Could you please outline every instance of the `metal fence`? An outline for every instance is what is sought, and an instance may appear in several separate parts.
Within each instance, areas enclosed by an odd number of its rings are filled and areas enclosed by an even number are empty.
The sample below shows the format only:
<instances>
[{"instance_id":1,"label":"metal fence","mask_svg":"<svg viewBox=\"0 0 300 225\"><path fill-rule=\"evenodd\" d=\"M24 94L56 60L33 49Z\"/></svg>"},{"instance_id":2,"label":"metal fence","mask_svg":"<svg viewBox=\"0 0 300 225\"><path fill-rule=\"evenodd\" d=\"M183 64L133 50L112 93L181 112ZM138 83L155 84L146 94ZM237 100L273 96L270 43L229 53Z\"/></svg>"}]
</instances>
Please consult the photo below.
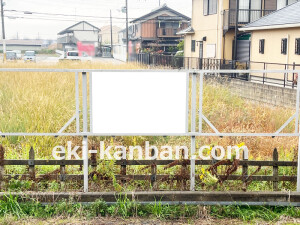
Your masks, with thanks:
<instances>
[{"instance_id":1,"label":"metal fence","mask_svg":"<svg viewBox=\"0 0 300 225\"><path fill-rule=\"evenodd\" d=\"M133 73L146 72L177 73L173 70L99 70L77 69L31 69L9 68L1 68L0 72L12 73L17 72L42 72L49 73L53 72L68 73L74 73L76 108L75 114L62 128L59 132L51 133L37 133L7 132L3 129L1 135L9 137L16 136L22 136L26 137L31 136L56 137L65 136L82 137L83 141L82 151L83 155L83 173L84 192L88 192L89 180L88 137L95 137L128 136L167 136L190 137L190 155L194 155L196 151L196 137L296 137L300 137L299 128L299 115L300 85L297 86L295 112L277 131L269 133L258 133L254 131L246 132L233 133L218 131L216 127L210 122L203 112L203 96L204 74L247 74L266 73L270 74L285 73L299 73L300 70L293 71L291 70L206 70L184 70L186 73L187 84L192 84L187 88L191 96L186 103L190 107L185 119L190 122L190 130L188 129L183 133L93 133L92 124L89 127L88 118L92 121L92 110L89 112L88 107L88 101L91 104L92 94L91 88L92 86L92 74L98 72L98 73L105 72L128 72ZM196 171L196 160L192 158L189 162L189 176L190 190L195 191ZM74 120L76 123L76 132L62 133ZM297 187L297 191L300 192L300 169L299 165L300 159L300 154L298 153ZM290 133L281 132L292 122L294 127L294 132ZM82 78L82 98L81 100L79 95L79 74ZM204 132L202 128L205 122L214 132ZM27 162L30 166L34 165L35 161L33 160ZM90 85L90 95L88 95L88 85ZM273 166L279 166L279 164L270 164ZM82 127L78 124L82 120ZM196 117L201 118L196 122ZM82 104L79 103L82 99ZM92 105L89 108L92 109ZM211 64L206 64L210 66ZM300 147L300 139L299 140Z\"/></svg>"},{"instance_id":2,"label":"metal fence","mask_svg":"<svg viewBox=\"0 0 300 225\"><path fill-rule=\"evenodd\" d=\"M141 53L137 55L137 57L136 62L139 63L147 65L155 66L159 67L160 66L179 69L203 69L208 70L229 69L235 69L235 66L231 60L226 60L206 58L188 57L169 55L155 54L145 53Z\"/></svg>"},{"instance_id":3,"label":"metal fence","mask_svg":"<svg viewBox=\"0 0 300 225\"><path fill-rule=\"evenodd\" d=\"M278 70L296 70L300 69L300 64L292 63L294 64L275 63L248 61L224 60L225 59L206 58L188 57L169 55L155 54L145 53L141 53L137 55L136 62L140 64L152 66L157 67L163 67L175 69L188 69L211 70ZM267 72L262 74L256 73L218 73L218 75L225 76L232 78L261 83L280 86L293 88L297 86L297 77L296 73L269 73Z\"/></svg>"}]
</instances>

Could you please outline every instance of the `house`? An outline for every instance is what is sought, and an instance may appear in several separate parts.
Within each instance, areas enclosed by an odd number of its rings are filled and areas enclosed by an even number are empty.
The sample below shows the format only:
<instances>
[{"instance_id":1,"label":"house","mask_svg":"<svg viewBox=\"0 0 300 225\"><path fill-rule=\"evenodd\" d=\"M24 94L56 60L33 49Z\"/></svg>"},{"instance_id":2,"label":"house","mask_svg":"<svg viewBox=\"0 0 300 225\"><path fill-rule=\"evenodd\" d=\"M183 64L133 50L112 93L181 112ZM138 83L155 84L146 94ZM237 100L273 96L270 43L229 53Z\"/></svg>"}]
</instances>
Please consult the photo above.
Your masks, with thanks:
<instances>
[{"instance_id":1,"label":"house","mask_svg":"<svg viewBox=\"0 0 300 225\"><path fill-rule=\"evenodd\" d=\"M281 70L285 69L285 64L289 64L286 69L295 69L294 63L300 65L300 2L296 2L279 10L248 24L242 28L240 28L240 31L251 33L251 50L250 59L251 61L262 62L268 65L267 69L276 70L281 69ZM264 69L264 65L257 63L251 63L251 69ZM281 73L281 77L275 74L272 78L283 78ZM293 78L289 77L289 81ZM272 76L270 73L268 77Z\"/></svg>"},{"instance_id":2,"label":"house","mask_svg":"<svg viewBox=\"0 0 300 225\"><path fill-rule=\"evenodd\" d=\"M14 40L7 40L5 41L6 45L6 50L18 50L25 51L30 50L39 51L43 49L41 48L47 48L50 43L49 41L43 40L31 40L29 39L25 40L18 39ZM2 52L3 48L3 42L4 41L0 40L0 49Z\"/></svg>"},{"instance_id":3,"label":"house","mask_svg":"<svg viewBox=\"0 0 300 225\"><path fill-rule=\"evenodd\" d=\"M177 34L180 31L187 28L190 22L190 18L170 8L165 4L153 10L147 14L135 19L131 21L132 26L129 26L129 58L133 60L136 56L136 54L148 48L155 49L156 51L160 50L164 52L172 52L174 47L176 47L182 38L182 36ZM123 30L123 41L126 40L126 33L125 36Z\"/></svg>"},{"instance_id":4,"label":"house","mask_svg":"<svg viewBox=\"0 0 300 225\"><path fill-rule=\"evenodd\" d=\"M191 27L179 33L185 36L185 52L184 50L185 57L194 57L197 59L192 63L197 64L199 58L210 59L216 59L229 60L250 61L251 34L240 31L237 29L246 25L283 7L297 1L295 0L241 0L192 0L193 7ZM201 65L194 65L193 67L201 68ZM238 35L234 35L236 31ZM236 41L235 40L235 36L237 36ZM237 48L235 48L235 42L236 44Z\"/></svg>"},{"instance_id":5,"label":"house","mask_svg":"<svg viewBox=\"0 0 300 225\"><path fill-rule=\"evenodd\" d=\"M126 29L123 29L118 32L118 43L113 45L113 58L114 58L121 61L126 62L127 58L127 49L126 44L127 46L126 39ZM128 29L128 35L129 39L131 39L132 31L133 30L132 27L134 26L129 26Z\"/></svg>"},{"instance_id":6,"label":"house","mask_svg":"<svg viewBox=\"0 0 300 225\"><path fill-rule=\"evenodd\" d=\"M93 25L85 21L81 21L69 27L58 33L58 40L57 38L58 49L65 51L67 49L73 49L71 50L77 49L77 43L80 42L84 45L94 45L96 49L98 46L99 48L99 43L101 38L100 34L99 36L100 29Z\"/></svg>"},{"instance_id":7,"label":"house","mask_svg":"<svg viewBox=\"0 0 300 225\"><path fill-rule=\"evenodd\" d=\"M108 26L104 26L99 29L101 29L100 33L101 37L101 43L102 45L106 45L111 44L111 27L109 24ZM119 42L118 38L118 34L120 31L122 29L116 26L112 26L112 34L113 44L117 44Z\"/></svg>"}]
</instances>

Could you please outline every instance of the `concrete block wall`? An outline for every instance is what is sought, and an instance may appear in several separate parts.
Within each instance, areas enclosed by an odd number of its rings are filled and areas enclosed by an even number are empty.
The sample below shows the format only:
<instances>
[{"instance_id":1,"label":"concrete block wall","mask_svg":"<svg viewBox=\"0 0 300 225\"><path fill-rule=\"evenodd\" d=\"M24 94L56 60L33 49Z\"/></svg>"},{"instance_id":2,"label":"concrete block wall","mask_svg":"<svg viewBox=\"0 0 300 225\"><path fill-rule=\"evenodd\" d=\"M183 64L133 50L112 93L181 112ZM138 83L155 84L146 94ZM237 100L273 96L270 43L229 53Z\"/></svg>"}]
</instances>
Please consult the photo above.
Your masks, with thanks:
<instances>
[{"instance_id":1,"label":"concrete block wall","mask_svg":"<svg viewBox=\"0 0 300 225\"><path fill-rule=\"evenodd\" d=\"M220 77L214 78L208 76L205 78L212 82L216 82L222 85L228 86L232 92L242 97L256 102L270 104L276 106L295 107L296 101L296 88L293 89L257 83L235 79L224 78Z\"/></svg>"}]
</instances>

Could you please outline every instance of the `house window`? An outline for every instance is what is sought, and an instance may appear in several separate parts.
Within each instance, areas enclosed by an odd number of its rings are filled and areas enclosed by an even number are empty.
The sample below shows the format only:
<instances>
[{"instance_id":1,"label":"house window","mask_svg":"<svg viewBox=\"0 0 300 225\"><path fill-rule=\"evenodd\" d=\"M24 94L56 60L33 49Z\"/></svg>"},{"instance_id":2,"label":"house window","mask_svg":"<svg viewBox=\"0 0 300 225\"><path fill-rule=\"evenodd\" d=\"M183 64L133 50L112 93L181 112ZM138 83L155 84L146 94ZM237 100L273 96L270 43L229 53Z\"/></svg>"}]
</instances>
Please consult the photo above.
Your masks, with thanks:
<instances>
[{"instance_id":1,"label":"house window","mask_svg":"<svg viewBox=\"0 0 300 225\"><path fill-rule=\"evenodd\" d=\"M295 39L295 53L296 55L300 55L300 38L296 38L298 39Z\"/></svg>"},{"instance_id":2,"label":"house window","mask_svg":"<svg viewBox=\"0 0 300 225\"><path fill-rule=\"evenodd\" d=\"M283 38L282 40L281 38L281 54L282 54L286 55L287 53L287 38Z\"/></svg>"},{"instance_id":3,"label":"house window","mask_svg":"<svg viewBox=\"0 0 300 225\"><path fill-rule=\"evenodd\" d=\"M287 6L288 5L292 4L298 1L296 0L277 0L277 10L278 10Z\"/></svg>"},{"instance_id":4,"label":"house window","mask_svg":"<svg viewBox=\"0 0 300 225\"><path fill-rule=\"evenodd\" d=\"M194 52L195 52L195 47L196 43L195 40L192 40L191 43L191 51Z\"/></svg>"},{"instance_id":5,"label":"house window","mask_svg":"<svg viewBox=\"0 0 300 225\"><path fill-rule=\"evenodd\" d=\"M266 39L260 39L259 42L259 53L264 54L265 40Z\"/></svg>"},{"instance_id":6,"label":"house window","mask_svg":"<svg viewBox=\"0 0 300 225\"><path fill-rule=\"evenodd\" d=\"M217 0L204 0L203 3L203 11L204 15L209 15L216 14L217 12Z\"/></svg>"}]
</instances>

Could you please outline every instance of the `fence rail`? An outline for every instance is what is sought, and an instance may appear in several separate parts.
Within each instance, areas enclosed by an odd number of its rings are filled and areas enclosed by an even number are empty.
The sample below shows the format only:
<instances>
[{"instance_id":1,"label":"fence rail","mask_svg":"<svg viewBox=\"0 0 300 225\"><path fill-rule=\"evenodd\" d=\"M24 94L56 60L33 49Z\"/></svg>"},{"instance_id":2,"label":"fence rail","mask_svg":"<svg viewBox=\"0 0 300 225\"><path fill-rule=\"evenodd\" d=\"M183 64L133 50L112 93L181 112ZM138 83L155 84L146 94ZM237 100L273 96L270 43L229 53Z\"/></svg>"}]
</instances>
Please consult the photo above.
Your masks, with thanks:
<instances>
[{"instance_id":1,"label":"fence rail","mask_svg":"<svg viewBox=\"0 0 300 225\"><path fill-rule=\"evenodd\" d=\"M195 166L210 166L207 170L218 179L217 183L221 184L227 180L238 180L243 182L243 188L245 192L248 185L253 181L268 181L273 183L273 191L279 191L278 182L286 182L284 181L296 182L297 176L293 175L287 176L279 175L278 171L278 167L297 167L297 162L291 161L278 161L278 150L274 148L272 161L257 161L244 159L242 160L224 160L220 161L214 160L195 160ZM4 183L12 179L29 180L37 182L55 180L62 182L71 181L75 181L79 182L83 181L83 175L79 174L66 174L66 166L83 166L83 160L45 160L35 159L34 149L32 147L29 152L29 160L10 160L4 159L4 155L5 151L3 147L0 147L0 190L1 188L3 191ZM181 190L187 190L187 183L190 179L188 166L190 165L190 160L181 159L183 160L121 160L113 162L115 166L120 166L120 173L114 175L116 179L124 183L130 181L150 181L151 183L152 190L157 189L157 182L176 181L181 184ZM100 175L96 170L98 164L102 162L111 162L107 160L98 161L95 154L91 154L89 161L91 168L89 175L89 179L95 179L108 181L113 180L104 174ZM28 166L28 174L6 174L4 168L8 166ZM127 172L128 166L145 166L151 168L151 174L128 174ZM47 174L41 174L37 175L35 170L37 166L48 166L50 165L59 166L59 170L53 171ZM157 174L157 166L164 166L164 169L170 168L176 166L180 166L179 174ZM261 169L261 167L272 167L273 171L272 175L256 175ZM218 167L225 167L225 173L221 174L218 171ZM249 166L258 167L254 172L250 173ZM196 181L201 182L200 174L196 174ZM242 168L242 173L236 174L239 168ZM185 153L182 150L182 159Z\"/></svg>"},{"instance_id":2,"label":"fence rail","mask_svg":"<svg viewBox=\"0 0 300 225\"><path fill-rule=\"evenodd\" d=\"M238 26L240 26L246 24L247 24L256 20L273 12L275 11L273 10L268 10L244 9L239 9L238 12ZM228 10L224 10L223 18L224 20L224 29L228 29L234 27L236 24L236 16L237 14L236 9L230 9Z\"/></svg>"},{"instance_id":3,"label":"fence rail","mask_svg":"<svg viewBox=\"0 0 300 225\"><path fill-rule=\"evenodd\" d=\"M158 67L164 67L176 69L186 69L209 70L276 70L295 70L300 69L300 64L292 63L294 64L272 63L265 62L245 61L225 60L221 59L209 58L185 57L182 56L166 55L145 53L141 53L137 55L136 62L141 64ZM297 86L297 75L294 73L290 73L286 72L277 74L265 72L261 74L251 73L229 73L220 73L219 75L237 79L256 82L266 84L281 86L285 87L294 88Z\"/></svg>"}]
</instances>

